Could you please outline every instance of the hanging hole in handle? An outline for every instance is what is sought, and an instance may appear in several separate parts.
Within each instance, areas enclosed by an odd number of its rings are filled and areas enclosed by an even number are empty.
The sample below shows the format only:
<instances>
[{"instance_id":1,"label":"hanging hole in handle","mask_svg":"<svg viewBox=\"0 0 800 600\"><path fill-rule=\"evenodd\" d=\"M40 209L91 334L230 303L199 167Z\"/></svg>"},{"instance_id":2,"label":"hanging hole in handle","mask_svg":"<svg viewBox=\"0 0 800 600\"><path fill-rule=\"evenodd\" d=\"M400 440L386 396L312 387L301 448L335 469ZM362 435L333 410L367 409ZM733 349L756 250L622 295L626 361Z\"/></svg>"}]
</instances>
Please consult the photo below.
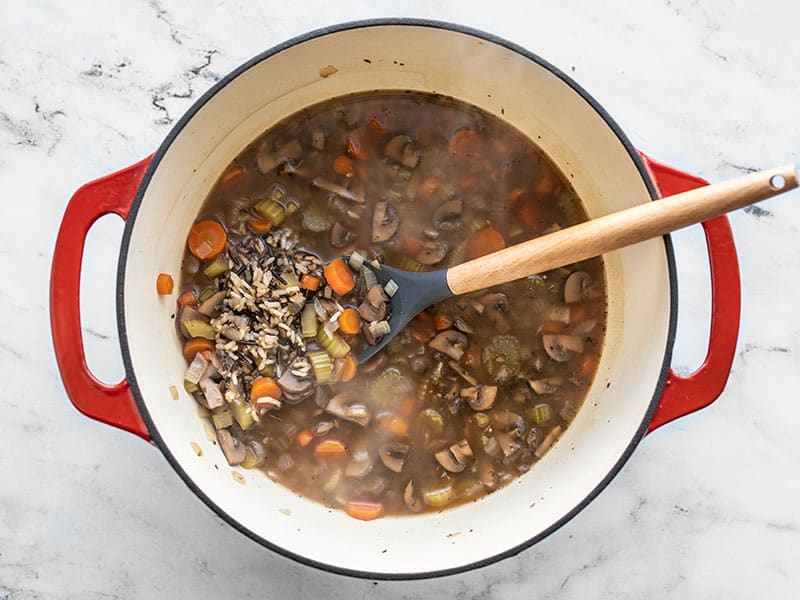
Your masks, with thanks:
<instances>
[{"instance_id":1,"label":"hanging hole in handle","mask_svg":"<svg viewBox=\"0 0 800 600\"><path fill-rule=\"evenodd\" d=\"M115 384L125 377L118 336L116 316L116 287L117 265L124 225L124 221L115 214L107 214L97 220L89 230L86 237L81 269L80 297L81 330L84 346L85 358L90 371L96 378L109 385Z\"/></svg>"},{"instance_id":2,"label":"hanging hole in handle","mask_svg":"<svg viewBox=\"0 0 800 600\"><path fill-rule=\"evenodd\" d=\"M776 174L771 177L769 181L770 186L777 191L783 190L786 186L787 182L784 176L779 174Z\"/></svg>"}]
</instances>

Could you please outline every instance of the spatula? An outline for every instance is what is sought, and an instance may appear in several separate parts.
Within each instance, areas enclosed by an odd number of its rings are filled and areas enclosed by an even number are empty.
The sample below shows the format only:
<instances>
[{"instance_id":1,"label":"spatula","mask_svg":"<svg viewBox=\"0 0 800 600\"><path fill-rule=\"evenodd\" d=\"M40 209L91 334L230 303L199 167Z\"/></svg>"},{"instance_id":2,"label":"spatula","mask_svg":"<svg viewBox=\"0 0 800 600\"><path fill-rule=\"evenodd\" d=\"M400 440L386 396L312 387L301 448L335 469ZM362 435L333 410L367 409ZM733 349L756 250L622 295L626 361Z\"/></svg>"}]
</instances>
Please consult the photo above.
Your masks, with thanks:
<instances>
[{"instance_id":1,"label":"spatula","mask_svg":"<svg viewBox=\"0 0 800 600\"><path fill-rule=\"evenodd\" d=\"M578 224L504 249L444 270L421 273L413 273L382 265L375 273L380 284L393 280L399 288L391 299L390 332L374 345L365 347L357 358L362 364L383 348L415 316L427 307L453 296L464 294L547 271L657 237L681 228L707 220L798 187L797 167L792 164L759 172L645 203Z\"/></svg>"}]
</instances>

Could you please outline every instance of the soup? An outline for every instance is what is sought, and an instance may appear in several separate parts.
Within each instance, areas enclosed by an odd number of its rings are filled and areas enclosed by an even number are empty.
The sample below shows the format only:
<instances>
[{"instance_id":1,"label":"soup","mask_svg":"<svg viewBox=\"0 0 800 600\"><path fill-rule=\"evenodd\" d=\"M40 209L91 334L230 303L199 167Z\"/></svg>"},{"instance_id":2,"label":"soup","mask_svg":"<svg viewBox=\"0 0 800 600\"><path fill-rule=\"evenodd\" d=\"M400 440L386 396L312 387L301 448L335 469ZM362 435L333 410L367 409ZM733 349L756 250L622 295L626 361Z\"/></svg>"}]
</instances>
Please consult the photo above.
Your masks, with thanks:
<instances>
[{"instance_id":1,"label":"soup","mask_svg":"<svg viewBox=\"0 0 800 600\"><path fill-rule=\"evenodd\" d=\"M605 275L599 258L439 303L420 314L368 363L359 366L354 358L365 344L373 344L387 333L394 284L378 285L374 270L386 264L410 271L442 269L587 219L569 183L530 140L496 117L450 98L420 93L378 92L337 98L303 110L271 128L239 155L219 178L190 233L182 269L177 323L188 365L185 385L214 427L220 448L230 464L263 471L268 477L302 495L363 520L437 510L482 497L529 471L556 441L578 412L596 370L605 328Z\"/></svg>"}]
</instances>

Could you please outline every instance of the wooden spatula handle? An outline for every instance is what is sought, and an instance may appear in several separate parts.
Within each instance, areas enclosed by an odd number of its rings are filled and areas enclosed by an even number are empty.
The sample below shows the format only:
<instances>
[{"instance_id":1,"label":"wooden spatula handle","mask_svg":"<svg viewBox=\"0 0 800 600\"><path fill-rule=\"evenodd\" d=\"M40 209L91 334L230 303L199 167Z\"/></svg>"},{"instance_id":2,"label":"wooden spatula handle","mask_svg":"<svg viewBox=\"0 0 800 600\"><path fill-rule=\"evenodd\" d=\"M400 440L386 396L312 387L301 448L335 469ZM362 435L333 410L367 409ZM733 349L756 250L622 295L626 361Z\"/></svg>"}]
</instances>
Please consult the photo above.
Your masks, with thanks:
<instances>
[{"instance_id":1,"label":"wooden spatula handle","mask_svg":"<svg viewBox=\"0 0 800 600\"><path fill-rule=\"evenodd\" d=\"M787 165L689 191L652 202L648 202L512 246L505 249L451 268L447 272L447 283L454 294L462 294L536 274L592 257L656 237L684 227L704 221L797 187L798 175L795 165Z\"/></svg>"}]
</instances>

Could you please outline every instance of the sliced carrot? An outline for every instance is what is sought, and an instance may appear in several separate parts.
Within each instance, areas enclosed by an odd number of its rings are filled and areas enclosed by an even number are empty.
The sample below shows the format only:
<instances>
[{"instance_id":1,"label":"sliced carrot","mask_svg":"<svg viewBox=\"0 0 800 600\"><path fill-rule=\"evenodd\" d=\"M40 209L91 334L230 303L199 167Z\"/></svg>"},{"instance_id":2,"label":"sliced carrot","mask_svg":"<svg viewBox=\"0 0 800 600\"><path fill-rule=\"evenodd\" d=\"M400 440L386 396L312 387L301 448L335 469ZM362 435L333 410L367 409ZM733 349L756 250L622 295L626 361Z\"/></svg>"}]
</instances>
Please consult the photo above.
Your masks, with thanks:
<instances>
[{"instance_id":1,"label":"sliced carrot","mask_svg":"<svg viewBox=\"0 0 800 600\"><path fill-rule=\"evenodd\" d=\"M438 178L433 176L428 176L421 182L419 190L419 195L424 199L429 199L440 189L442 181Z\"/></svg>"},{"instance_id":2,"label":"sliced carrot","mask_svg":"<svg viewBox=\"0 0 800 600\"><path fill-rule=\"evenodd\" d=\"M214 351L215 347L214 341L204 338L191 338L184 343L183 350L183 357L188 360L193 360L197 353L210 352Z\"/></svg>"},{"instance_id":3,"label":"sliced carrot","mask_svg":"<svg viewBox=\"0 0 800 600\"><path fill-rule=\"evenodd\" d=\"M527 192L526 188L522 187L516 187L509 192L509 205L514 208L526 194Z\"/></svg>"},{"instance_id":4,"label":"sliced carrot","mask_svg":"<svg viewBox=\"0 0 800 600\"><path fill-rule=\"evenodd\" d=\"M315 456L316 460L321 461L336 460L344 458L347 454L347 448L340 440L328 438L330 439L325 439L318 443L315 449Z\"/></svg>"},{"instance_id":5,"label":"sliced carrot","mask_svg":"<svg viewBox=\"0 0 800 600\"><path fill-rule=\"evenodd\" d=\"M416 256L422 248L422 242L411 234L402 240L399 245L401 250L406 254L411 257Z\"/></svg>"},{"instance_id":6,"label":"sliced carrot","mask_svg":"<svg viewBox=\"0 0 800 600\"><path fill-rule=\"evenodd\" d=\"M416 316L409 324L409 328L413 339L420 343L425 343L431 340L434 336L436 332L429 314L423 312Z\"/></svg>"},{"instance_id":7,"label":"sliced carrot","mask_svg":"<svg viewBox=\"0 0 800 600\"><path fill-rule=\"evenodd\" d=\"M333 163L333 169L337 174L344 175L349 175L353 170L353 163L352 159L345 155L337 156Z\"/></svg>"},{"instance_id":8,"label":"sliced carrot","mask_svg":"<svg viewBox=\"0 0 800 600\"><path fill-rule=\"evenodd\" d=\"M273 225L271 221L252 216L248 220L248 225L250 229L254 232L258 234L263 234L267 233L272 229Z\"/></svg>"},{"instance_id":9,"label":"sliced carrot","mask_svg":"<svg viewBox=\"0 0 800 600\"><path fill-rule=\"evenodd\" d=\"M481 157L483 142L479 133L474 130L467 128L462 128L453 133L448 142L448 150L455 160L463 164L478 161Z\"/></svg>"},{"instance_id":10,"label":"sliced carrot","mask_svg":"<svg viewBox=\"0 0 800 600\"><path fill-rule=\"evenodd\" d=\"M172 294L174 287L174 282L172 276L164 273L160 273L157 278L156 287L158 295L167 295Z\"/></svg>"},{"instance_id":11,"label":"sliced carrot","mask_svg":"<svg viewBox=\"0 0 800 600\"><path fill-rule=\"evenodd\" d=\"M365 144L362 138L362 134L357 130L347 135L346 142L347 153L351 158L360 159L368 158L369 154Z\"/></svg>"},{"instance_id":12,"label":"sliced carrot","mask_svg":"<svg viewBox=\"0 0 800 600\"><path fill-rule=\"evenodd\" d=\"M205 260L213 258L223 252L227 243L227 235L223 227L219 222L212 220L203 220L194 224L189 233L187 245L192 254L201 260Z\"/></svg>"},{"instance_id":13,"label":"sliced carrot","mask_svg":"<svg viewBox=\"0 0 800 600\"><path fill-rule=\"evenodd\" d=\"M314 438L314 435L309 430L305 429L298 432L295 438L297 443L300 447L307 447Z\"/></svg>"},{"instance_id":14,"label":"sliced carrot","mask_svg":"<svg viewBox=\"0 0 800 600\"><path fill-rule=\"evenodd\" d=\"M344 309L338 319L339 328L342 333L349 335L355 334L360 331L361 323L361 318L358 312L355 308L349 307Z\"/></svg>"},{"instance_id":15,"label":"sliced carrot","mask_svg":"<svg viewBox=\"0 0 800 600\"><path fill-rule=\"evenodd\" d=\"M500 250L506 247L506 243L502 235L497 231L491 228L484 228L473 234L468 243L468 255L469 259L474 259Z\"/></svg>"},{"instance_id":16,"label":"sliced carrot","mask_svg":"<svg viewBox=\"0 0 800 600\"><path fill-rule=\"evenodd\" d=\"M591 356L584 356L581 361L579 367L579 372L583 377L587 377L591 376L595 369L596 365L596 361L595 357Z\"/></svg>"},{"instance_id":17,"label":"sliced carrot","mask_svg":"<svg viewBox=\"0 0 800 600\"><path fill-rule=\"evenodd\" d=\"M346 505L346 511L349 516L364 521L369 521L380 517L383 513L383 507L382 503L361 501L348 501Z\"/></svg>"},{"instance_id":18,"label":"sliced carrot","mask_svg":"<svg viewBox=\"0 0 800 600\"><path fill-rule=\"evenodd\" d=\"M385 134L388 130L383 116L376 114L371 114L368 119L368 124L370 128L376 133L381 134Z\"/></svg>"},{"instance_id":19,"label":"sliced carrot","mask_svg":"<svg viewBox=\"0 0 800 600\"><path fill-rule=\"evenodd\" d=\"M408 424L406 420L400 417L395 417L390 421L389 425L389 429L392 434L393 435L398 438L403 438L407 436L408 432Z\"/></svg>"},{"instance_id":20,"label":"sliced carrot","mask_svg":"<svg viewBox=\"0 0 800 600\"><path fill-rule=\"evenodd\" d=\"M574 303L569 305L570 312L569 313L569 319L571 323L578 323L586 319L588 315L588 307L583 303Z\"/></svg>"},{"instance_id":21,"label":"sliced carrot","mask_svg":"<svg viewBox=\"0 0 800 600\"><path fill-rule=\"evenodd\" d=\"M541 228L541 217L540 212L538 209L538 203L532 199L526 199L520 211L520 216L522 223L526 230L531 231L537 230Z\"/></svg>"},{"instance_id":22,"label":"sliced carrot","mask_svg":"<svg viewBox=\"0 0 800 600\"><path fill-rule=\"evenodd\" d=\"M353 275L346 263L341 258L337 258L326 265L323 270L324 275L327 282L336 294L342 296L350 292L355 287L355 283Z\"/></svg>"},{"instance_id":23,"label":"sliced carrot","mask_svg":"<svg viewBox=\"0 0 800 600\"><path fill-rule=\"evenodd\" d=\"M559 322L555 321L547 321L538 327L539 333L551 334L560 333L563 329L563 324Z\"/></svg>"},{"instance_id":24,"label":"sliced carrot","mask_svg":"<svg viewBox=\"0 0 800 600\"><path fill-rule=\"evenodd\" d=\"M453 319L449 316L445 314L438 314L433 317L433 322L434 326L437 331L441 331L447 329L451 327L453 323Z\"/></svg>"},{"instance_id":25,"label":"sliced carrot","mask_svg":"<svg viewBox=\"0 0 800 600\"><path fill-rule=\"evenodd\" d=\"M467 190L473 187L480 181L477 175L470 173L465 173L457 178L456 183L455 181L457 187L462 190Z\"/></svg>"},{"instance_id":26,"label":"sliced carrot","mask_svg":"<svg viewBox=\"0 0 800 600\"><path fill-rule=\"evenodd\" d=\"M281 389L275 380L270 377L258 377L253 381L250 392L251 401L255 403L260 398L268 397L276 400L280 399L282 393Z\"/></svg>"},{"instance_id":27,"label":"sliced carrot","mask_svg":"<svg viewBox=\"0 0 800 600\"><path fill-rule=\"evenodd\" d=\"M309 274L304 274L300 280L300 288L305 289L311 291L315 291L319 289L321 282L320 278Z\"/></svg>"},{"instance_id":28,"label":"sliced carrot","mask_svg":"<svg viewBox=\"0 0 800 600\"><path fill-rule=\"evenodd\" d=\"M549 176L545 175L538 181L535 187L535 190L538 196L542 197L549 196L553 192L554 186L552 179Z\"/></svg>"},{"instance_id":29,"label":"sliced carrot","mask_svg":"<svg viewBox=\"0 0 800 600\"><path fill-rule=\"evenodd\" d=\"M416 406L415 395L408 395L403 401L401 405L400 412L406 416L410 416Z\"/></svg>"},{"instance_id":30,"label":"sliced carrot","mask_svg":"<svg viewBox=\"0 0 800 600\"><path fill-rule=\"evenodd\" d=\"M358 365L357 361L352 354L348 353L345 358L345 362L339 380L343 382L349 381L353 379L357 371Z\"/></svg>"},{"instance_id":31,"label":"sliced carrot","mask_svg":"<svg viewBox=\"0 0 800 600\"><path fill-rule=\"evenodd\" d=\"M220 178L220 184L224 187L230 186L242 180L247 174L247 170L243 167L237 165L226 170Z\"/></svg>"},{"instance_id":32,"label":"sliced carrot","mask_svg":"<svg viewBox=\"0 0 800 600\"><path fill-rule=\"evenodd\" d=\"M194 290L190 290L185 292L178 297L177 302L178 306L198 306L198 301L197 296Z\"/></svg>"}]
</instances>

